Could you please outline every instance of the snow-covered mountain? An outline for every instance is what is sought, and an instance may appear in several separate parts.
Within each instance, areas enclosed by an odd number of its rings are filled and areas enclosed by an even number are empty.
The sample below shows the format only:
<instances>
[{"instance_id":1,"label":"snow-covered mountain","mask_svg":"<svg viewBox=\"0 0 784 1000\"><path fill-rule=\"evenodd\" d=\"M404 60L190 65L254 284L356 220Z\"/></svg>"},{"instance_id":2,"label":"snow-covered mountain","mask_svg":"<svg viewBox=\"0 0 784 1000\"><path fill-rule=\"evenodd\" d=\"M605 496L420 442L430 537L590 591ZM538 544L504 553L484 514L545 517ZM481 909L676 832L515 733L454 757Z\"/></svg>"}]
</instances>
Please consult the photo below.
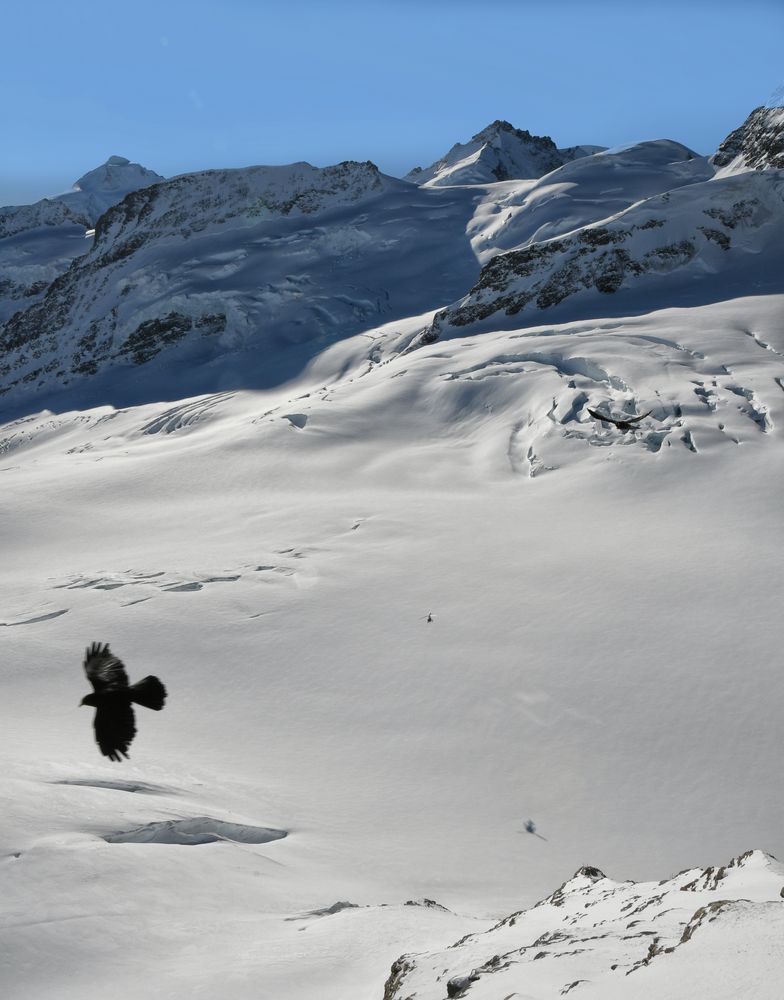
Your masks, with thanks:
<instances>
[{"instance_id":1,"label":"snow-covered mountain","mask_svg":"<svg viewBox=\"0 0 784 1000\"><path fill-rule=\"evenodd\" d=\"M566 302L570 312L558 311L561 318L632 312L670 305L700 304L725 299L729 291L780 291L779 249L784 243L784 178L779 171L764 171L740 177L732 176L684 186L639 201L626 210L562 236L527 243L518 249L495 255L484 265L477 284L457 304L439 313L421 337L424 342L444 336L449 328L457 336L462 328L486 320L506 326L539 321ZM612 304L602 301L603 296L613 296Z\"/></svg>"},{"instance_id":2,"label":"snow-covered mountain","mask_svg":"<svg viewBox=\"0 0 784 1000\"><path fill-rule=\"evenodd\" d=\"M124 157L111 156L104 164L90 171L77 180L70 191L24 206L7 206L0 209L0 239L4 239L17 233L45 226L54 226L70 222L92 227L103 213L130 193L163 180L161 176L137 163L132 163Z\"/></svg>"},{"instance_id":3,"label":"snow-covered mountain","mask_svg":"<svg viewBox=\"0 0 784 1000\"><path fill-rule=\"evenodd\" d=\"M425 340L476 320L523 313L523 322L540 322L532 312L605 310L604 295L618 291L612 310L627 309L628 293L658 303L663 280L672 304L708 301L722 294L727 274L747 283L739 269L775 241L780 211L775 177L708 183L716 167L681 145L663 140L572 160L539 179L450 187L443 183L416 187L383 175L371 164L347 163L321 170L305 164L189 174L133 190L99 217L88 253L75 217L57 227L71 255L35 268L36 283L9 286L1 337L0 391L11 401L55 392L89 380L96 400L112 398L106 386L118 384L113 372L121 370L126 402L175 394L185 366L195 392L240 384L268 385L296 372L327 344L386 321L441 310L425 332ZM118 195L124 186L149 180L148 171L115 158L83 179L69 198ZM531 145L509 126L497 124L479 135ZM18 253L14 238L0 241L0 252ZM761 243L745 239L757 229ZM733 243L736 227L745 237Z\"/></svg>"},{"instance_id":4,"label":"snow-covered mountain","mask_svg":"<svg viewBox=\"0 0 784 1000\"><path fill-rule=\"evenodd\" d=\"M49 286L41 300L11 316L0 333L3 390L51 389L122 367L131 386L136 376L126 369L154 361L142 378L146 395L151 375L178 381L184 365L209 388L239 378L244 385L252 375L263 385L299 370L321 347L390 318L419 314L455 297L479 272L465 229L476 197L469 192L422 190L381 174L373 164L349 162L321 169L304 164L188 174L132 193L99 218L92 249Z\"/></svg>"},{"instance_id":5,"label":"snow-covered mountain","mask_svg":"<svg viewBox=\"0 0 784 1000\"><path fill-rule=\"evenodd\" d=\"M55 198L71 210L79 213L94 226L100 216L130 193L146 188L164 180L162 176L147 168L120 156L110 156L105 163L85 174L76 181L69 192L60 195Z\"/></svg>"},{"instance_id":6,"label":"snow-covered mountain","mask_svg":"<svg viewBox=\"0 0 784 1000\"><path fill-rule=\"evenodd\" d=\"M395 1000L589 997L670 1000L773 1000L780 992L783 869L764 850L783 857L784 814L777 763L784 701L780 657L784 379L782 170L773 165L733 172L662 139L569 162L544 177L465 185L411 185L357 162L318 170L305 164L188 174L132 192L98 218L92 242L72 223L81 254L1 327L0 708L0 992L16 1000L228 996L235 1000ZM161 713L138 708L130 762L108 762L95 744L81 657L91 641L109 642L134 681L155 673L170 693ZM6 239L36 239L41 226Z\"/></svg>"},{"instance_id":7,"label":"snow-covered mountain","mask_svg":"<svg viewBox=\"0 0 784 1000\"><path fill-rule=\"evenodd\" d=\"M558 149L550 136L536 136L525 130L518 129L506 121L497 120L473 136L467 144L457 143L440 159L427 168L415 167L404 178L416 184L434 186L468 184L484 184L518 178L538 178L575 159L597 153L605 147L585 145Z\"/></svg>"},{"instance_id":8,"label":"snow-covered mountain","mask_svg":"<svg viewBox=\"0 0 784 1000\"><path fill-rule=\"evenodd\" d=\"M102 165L77 180L69 192L25 206L0 207L0 324L15 312L38 300L49 285L67 270L73 260L89 250L89 232L103 213L131 192L163 180L158 174L122 157L112 156Z\"/></svg>"}]
</instances>

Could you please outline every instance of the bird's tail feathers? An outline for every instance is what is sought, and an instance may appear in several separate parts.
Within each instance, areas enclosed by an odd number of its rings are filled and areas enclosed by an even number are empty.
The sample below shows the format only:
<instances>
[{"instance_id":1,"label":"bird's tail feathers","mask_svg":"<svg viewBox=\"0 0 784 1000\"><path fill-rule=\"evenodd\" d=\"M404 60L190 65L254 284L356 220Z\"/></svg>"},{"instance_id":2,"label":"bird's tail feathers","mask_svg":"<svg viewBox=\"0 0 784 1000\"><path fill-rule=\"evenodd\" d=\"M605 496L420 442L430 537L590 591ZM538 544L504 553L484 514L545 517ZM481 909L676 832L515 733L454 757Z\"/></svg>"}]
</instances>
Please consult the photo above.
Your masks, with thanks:
<instances>
[{"instance_id":1,"label":"bird's tail feathers","mask_svg":"<svg viewBox=\"0 0 784 1000\"><path fill-rule=\"evenodd\" d=\"M167 693L165 688L161 681L155 676L148 676L129 687L132 701L150 709L158 711L163 708Z\"/></svg>"}]
</instances>

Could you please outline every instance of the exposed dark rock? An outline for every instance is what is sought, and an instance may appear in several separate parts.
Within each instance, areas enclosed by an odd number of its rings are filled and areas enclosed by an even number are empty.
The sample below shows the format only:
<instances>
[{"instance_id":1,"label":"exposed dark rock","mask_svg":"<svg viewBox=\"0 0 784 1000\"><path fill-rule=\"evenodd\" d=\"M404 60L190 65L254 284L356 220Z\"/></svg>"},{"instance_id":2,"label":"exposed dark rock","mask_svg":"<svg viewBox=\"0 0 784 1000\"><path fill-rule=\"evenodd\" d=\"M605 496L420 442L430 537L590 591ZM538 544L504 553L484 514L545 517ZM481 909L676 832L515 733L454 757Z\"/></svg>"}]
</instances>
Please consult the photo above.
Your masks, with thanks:
<instances>
[{"instance_id":1,"label":"exposed dark rock","mask_svg":"<svg viewBox=\"0 0 784 1000\"><path fill-rule=\"evenodd\" d=\"M413 962L404 955L399 958L392 964L390 974L385 984L383 1000L401 1000L398 995L398 991L405 977L413 968Z\"/></svg>"},{"instance_id":2,"label":"exposed dark rock","mask_svg":"<svg viewBox=\"0 0 784 1000\"><path fill-rule=\"evenodd\" d=\"M707 227L699 227L700 230L709 241L714 242L721 247L725 251L729 249L731 245L731 240L726 234L718 230Z\"/></svg>"},{"instance_id":3,"label":"exposed dark rock","mask_svg":"<svg viewBox=\"0 0 784 1000\"><path fill-rule=\"evenodd\" d=\"M473 971L470 975L453 977L447 983L447 998L457 998L464 997L470 988L472 984L478 980L480 975Z\"/></svg>"},{"instance_id":4,"label":"exposed dark rock","mask_svg":"<svg viewBox=\"0 0 784 1000\"><path fill-rule=\"evenodd\" d=\"M150 360L166 346L180 340L192 329L193 323L190 317L184 316L175 312L171 312L167 316L146 321L140 324L133 333L128 336L121 353L126 354L131 354L135 363L140 364Z\"/></svg>"},{"instance_id":5,"label":"exposed dark rock","mask_svg":"<svg viewBox=\"0 0 784 1000\"><path fill-rule=\"evenodd\" d=\"M727 228L734 229L740 223L750 221L759 205L757 199L743 199L733 204L731 208L715 207L704 210L704 214L718 221Z\"/></svg>"},{"instance_id":6,"label":"exposed dark rock","mask_svg":"<svg viewBox=\"0 0 784 1000\"><path fill-rule=\"evenodd\" d=\"M739 165L758 169L775 168L780 169L784 168L784 108L774 108L758 107L753 111L742 125L731 133L721 144L711 159L714 165L721 168L738 159Z\"/></svg>"}]
</instances>

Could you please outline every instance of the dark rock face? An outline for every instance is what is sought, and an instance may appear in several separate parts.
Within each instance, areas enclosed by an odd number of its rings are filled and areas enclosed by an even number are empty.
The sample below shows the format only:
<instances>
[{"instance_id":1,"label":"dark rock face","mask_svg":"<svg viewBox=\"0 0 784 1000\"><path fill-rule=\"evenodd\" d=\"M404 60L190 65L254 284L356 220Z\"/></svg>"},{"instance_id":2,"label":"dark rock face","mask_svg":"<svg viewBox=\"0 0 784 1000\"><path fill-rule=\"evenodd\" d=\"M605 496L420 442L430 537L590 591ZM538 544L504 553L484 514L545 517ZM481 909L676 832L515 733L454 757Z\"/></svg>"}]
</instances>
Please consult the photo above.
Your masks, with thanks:
<instances>
[{"instance_id":1,"label":"dark rock face","mask_svg":"<svg viewBox=\"0 0 784 1000\"><path fill-rule=\"evenodd\" d=\"M754 110L740 127L732 132L721 144L711 160L718 168L725 167L737 159L739 165L761 170L771 168L784 169L784 108L773 108L759 107Z\"/></svg>"},{"instance_id":2,"label":"dark rock face","mask_svg":"<svg viewBox=\"0 0 784 1000\"><path fill-rule=\"evenodd\" d=\"M214 334L222 332L226 325L226 317L222 314L206 314L194 320L190 317L172 311L167 316L152 319L141 323L127 338L118 355L129 355L135 364L143 364L150 360L167 346L177 342L186 336L192 329L199 328L203 334Z\"/></svg>"},{"instance_id":3,"label":"dark rock face","mask_svg":"<svg viewBox=\"0 0 784 1000\"><path fill-rule=\"evenodd\" d=\"M419 343L430 343L437 339L441 325L446 322L454 326L467 326L501 311L509 316L517 314L531 304L541 310L553 307L580 291L592 289L608 296L617 292L628 278L651 272L661 273L677 269L692 260L698 253L698 244L690 238L663 244L635 256L631 250L614 245L630 240L641 227L634 225L609 230L601 227L590 228L570 237L537 244L492 258L482 270L479 280L460 304L437 314L430 328L423 335ZM718 231L702 234L703 239L721 244L730 238Z\"/></svg>"}]
</instances>

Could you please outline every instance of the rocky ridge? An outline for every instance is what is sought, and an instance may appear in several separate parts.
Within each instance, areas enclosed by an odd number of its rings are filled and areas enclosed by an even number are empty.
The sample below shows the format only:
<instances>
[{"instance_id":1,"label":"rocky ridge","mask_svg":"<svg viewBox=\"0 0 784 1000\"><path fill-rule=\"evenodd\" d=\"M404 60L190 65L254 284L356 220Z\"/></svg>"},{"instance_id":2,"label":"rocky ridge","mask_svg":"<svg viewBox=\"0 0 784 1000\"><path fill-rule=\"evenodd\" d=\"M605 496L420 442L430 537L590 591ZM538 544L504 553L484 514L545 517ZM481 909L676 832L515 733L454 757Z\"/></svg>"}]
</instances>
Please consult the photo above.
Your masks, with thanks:
<instances>
[{"instance_id":1,"label":"rocky ridge","mask_svg":"<svg viewBox=\"0 0 784 1000\"><path fill-rule=\"evenodd\" d=\"M486 1000L503 997L551 998L569 994L587 999L697 995L696 984L749 973L757 961L761 970L767 970L771 946L779 953L774 963L782 970L780 946L773 945L784 928L784 866L762 851L748 851L723 866L686 870L663 882L615 882L591 865L580 869L554 893L531 908L510 915L485 932L469 935L442 951L402 956L392 965L383 1000L443 1000L444 996ZM722 941L725 931L739 940L746 959L739 964L729 949L711 946ZM780 985L773 979L759 992L747 993L761 1000L777 996ZM670 993L663 987L672 979L680 992ZM712 968L704 968L706 950L715 962Z\"/></svg>"}]
</instances>

